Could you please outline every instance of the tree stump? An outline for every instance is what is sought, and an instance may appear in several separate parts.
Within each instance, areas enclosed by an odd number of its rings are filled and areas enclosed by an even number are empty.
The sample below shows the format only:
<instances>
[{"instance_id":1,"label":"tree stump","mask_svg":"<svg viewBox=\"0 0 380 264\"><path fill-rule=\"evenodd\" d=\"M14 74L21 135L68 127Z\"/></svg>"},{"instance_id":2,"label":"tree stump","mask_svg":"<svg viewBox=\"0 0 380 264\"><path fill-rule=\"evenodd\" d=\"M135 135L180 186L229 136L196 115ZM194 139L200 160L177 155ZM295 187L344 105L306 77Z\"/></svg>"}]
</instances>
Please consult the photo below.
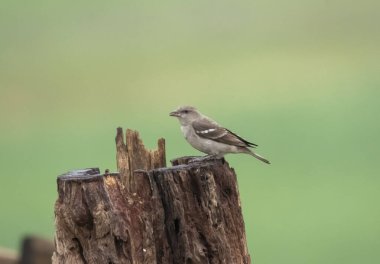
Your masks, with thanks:
<instances>
[{"instance_id":1,"label":"tree stump","mask_svg":"<svg viewBox=\"0 0 380 264\"><path fill-rule=\"evenodd\" d=\"M118 173L109 173L101 174L98 168L69 172L57 178L59 196L55 206L56 222L56 233L55 237L56 249L53 256L53 264L64 263L123 263L146 264L155 263L170 264L223 263L230 264L250 263L250 257L247 248L245 232L235 172L224 159L190 163L191 157L182 157L172 161L173 167L165 168L165 148L163 139L158 140L158 149L154 151L146 150L136 132L128 130L126 134L126 144L124 144L122 131L119 127L116 138Z\"/></svg>"}]
</instances>

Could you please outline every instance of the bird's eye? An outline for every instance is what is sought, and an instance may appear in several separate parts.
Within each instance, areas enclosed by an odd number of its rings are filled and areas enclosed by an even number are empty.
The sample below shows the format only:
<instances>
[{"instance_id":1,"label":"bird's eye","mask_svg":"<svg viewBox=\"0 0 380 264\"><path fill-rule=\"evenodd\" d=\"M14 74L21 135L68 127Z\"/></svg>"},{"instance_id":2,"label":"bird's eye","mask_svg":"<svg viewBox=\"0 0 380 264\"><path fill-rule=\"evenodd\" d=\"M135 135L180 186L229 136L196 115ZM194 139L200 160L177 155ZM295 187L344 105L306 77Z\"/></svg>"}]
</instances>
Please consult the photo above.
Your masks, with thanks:
<instances>
[{"instance_id":1,"label":"bird's eye","mask_svg":"<svg viewBox=\"0 0 380 264\"><path fill-rule=\"evenodd\" d=\"M190 112L187 110L183 110L183 114L184 113L186 114Z\"/></svg>"}]
</instances>

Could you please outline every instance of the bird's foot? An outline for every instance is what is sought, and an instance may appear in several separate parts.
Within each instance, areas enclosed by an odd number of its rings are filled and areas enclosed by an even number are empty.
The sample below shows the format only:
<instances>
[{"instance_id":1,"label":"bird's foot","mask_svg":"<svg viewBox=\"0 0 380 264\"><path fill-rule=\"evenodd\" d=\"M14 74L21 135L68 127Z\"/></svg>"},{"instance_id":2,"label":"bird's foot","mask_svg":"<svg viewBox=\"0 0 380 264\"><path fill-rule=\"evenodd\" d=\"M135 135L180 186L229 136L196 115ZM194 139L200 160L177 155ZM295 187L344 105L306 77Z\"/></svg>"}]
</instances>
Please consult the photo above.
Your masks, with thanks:
<instances>
[{"instance_id":1,"label":"bird's foot","mask_svg":"<svg viewBox=\"0 0 380 264\"><path fill-rule=\"evenodd\" d=\"M203 157L195 158L194 158L190 160L189 159L189 163L194 163L198 162L209 161L217 159L222 159L224 158L219 156L219 155L214 154L212 155L207 155Z\"/></svg>"}]
</instances>

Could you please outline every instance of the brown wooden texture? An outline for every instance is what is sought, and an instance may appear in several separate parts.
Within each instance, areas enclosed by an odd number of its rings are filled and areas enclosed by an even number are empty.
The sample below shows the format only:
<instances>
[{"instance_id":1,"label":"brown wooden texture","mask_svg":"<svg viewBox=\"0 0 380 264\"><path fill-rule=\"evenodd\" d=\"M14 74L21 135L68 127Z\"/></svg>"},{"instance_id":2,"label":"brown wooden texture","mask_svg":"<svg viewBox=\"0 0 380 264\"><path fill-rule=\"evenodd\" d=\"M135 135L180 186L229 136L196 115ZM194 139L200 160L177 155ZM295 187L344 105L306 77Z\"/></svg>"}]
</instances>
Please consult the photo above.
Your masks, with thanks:
<instances>
[{"instance_id":1,"label":"brown wooden texture","mask_svg":"<svg viewBox=\"0 0 380 264\"><path fill-rule=\"evenodd\" d=\"M222 263L231 264L250 263L245 234L235 173L224 160L217 160L189 163L190 157L182 157L171 162L176 166L169 168L162 168L165 164L165 152L164 141L160 139L157 151L147 151L135 131L127 131L125 145L123 141L122 129L118 129L116 138L117 152L117 162L120 173L112 173L100 174L98 169L76 171L59 176L57 181L59 196L55 206L56 220L56 250L53 256L53 263L142 263L176 263L180 264L187 263Z\"/></svg>"},{"instance_id":2,"label":"brown wooden texture","mask_svg":"<svg viewBox=\"0 0 380 264\"><path fill-rule=\"evenodd\" d=\"M184 157L173 161L173 164L179 164L171 168L152 170L149 174L162 201L166 232L173 257L174 263L250 263L250 258L247 247L244 224L242 215L236 176L234 171L224 159L192 163L188 163L188 158Z\"/></svg>"},{"instance_id":3,"label":"brown wooden texture","mask_svg":"<svg viewBox=\"0 0 380 264\"><path fill-rule=\"evenodd\" d=\"M128 129L126 132L126 143L124 143L122 127L117 129L116 142L116 155L117 167L121 177L121 179L128 191L135 192L137 187L139 179L136 179L134 175L134 171L140 169L145 171L166 166L165 153L165 140L162 138L158 140L158 146L157 150L147 150L139 137L138 132Z\"/></svg>"}]
</instances>

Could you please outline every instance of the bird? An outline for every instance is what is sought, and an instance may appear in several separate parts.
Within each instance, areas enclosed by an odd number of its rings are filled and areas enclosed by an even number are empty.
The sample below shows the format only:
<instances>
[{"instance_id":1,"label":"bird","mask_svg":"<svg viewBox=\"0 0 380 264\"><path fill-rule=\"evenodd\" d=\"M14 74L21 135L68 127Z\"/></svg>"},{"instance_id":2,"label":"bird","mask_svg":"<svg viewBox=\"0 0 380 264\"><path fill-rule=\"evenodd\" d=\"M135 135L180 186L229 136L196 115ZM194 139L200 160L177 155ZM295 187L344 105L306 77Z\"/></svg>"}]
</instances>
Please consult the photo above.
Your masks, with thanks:
<instances>
[{"instance_id":1,"label":"bird","mask_svg":"<svg viewBox=\"0 0 380 264\"><path fill-rule=\"evenodd\" d=\"M259 146L244 139L228 129L221 126L215 121L199 112L194 106L182 106L174 111L170 112L170 116L178 118L181 126L181 130L185 138L191 146L200 151L207 154L207 158L223 158L225 154L232 153L244 153L252 156L265 163L270 164L269 160L261 156L250 149Z\"/></svg>"}]
</instances>

